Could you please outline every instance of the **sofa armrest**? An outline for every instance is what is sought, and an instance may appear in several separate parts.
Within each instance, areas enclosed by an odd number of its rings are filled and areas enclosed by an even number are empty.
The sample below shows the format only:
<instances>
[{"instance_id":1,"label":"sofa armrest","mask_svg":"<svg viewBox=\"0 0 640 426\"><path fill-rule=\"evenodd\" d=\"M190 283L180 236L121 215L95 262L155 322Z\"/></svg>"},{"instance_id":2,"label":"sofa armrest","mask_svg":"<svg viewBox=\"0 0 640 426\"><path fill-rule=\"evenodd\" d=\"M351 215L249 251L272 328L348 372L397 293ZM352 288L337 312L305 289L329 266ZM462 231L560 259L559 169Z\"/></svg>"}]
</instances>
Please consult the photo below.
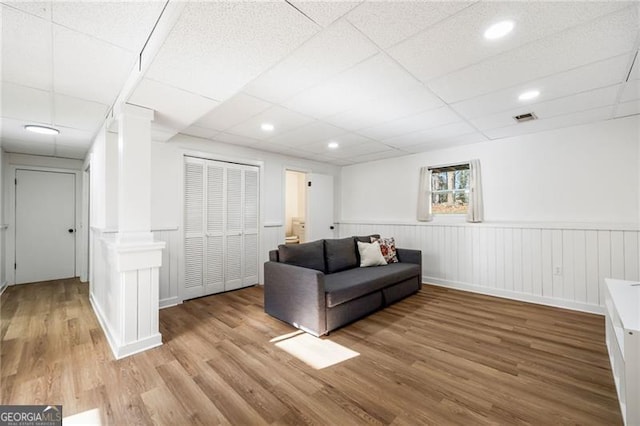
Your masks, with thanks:
<instances>
[{"instance_id":1,"label":"sofa armrest","mask_svg":"<svg viewBox=\"0 0 640 426\"><path fill-rule=\"evenodd\" d=\"M316 270L283 263L269 261L264 264L264 306L265 312L302 330L318 336L326 334L326 306L324 286L324 273Z\"/></svg>"},{"instance_id":2,"label":"sofa armrest","mask_svg":"<svg viewBox=\"0 0 640 426\"><path fill-rule=\"evenodd\" d=\"M422 275L422 254L421 250L410 249L396 248L396 252L398 257L399 262L404 263L408 263L419 264L421 273ZM420 281L423 279L420 277Z\"/></svg>"}]
</instances>

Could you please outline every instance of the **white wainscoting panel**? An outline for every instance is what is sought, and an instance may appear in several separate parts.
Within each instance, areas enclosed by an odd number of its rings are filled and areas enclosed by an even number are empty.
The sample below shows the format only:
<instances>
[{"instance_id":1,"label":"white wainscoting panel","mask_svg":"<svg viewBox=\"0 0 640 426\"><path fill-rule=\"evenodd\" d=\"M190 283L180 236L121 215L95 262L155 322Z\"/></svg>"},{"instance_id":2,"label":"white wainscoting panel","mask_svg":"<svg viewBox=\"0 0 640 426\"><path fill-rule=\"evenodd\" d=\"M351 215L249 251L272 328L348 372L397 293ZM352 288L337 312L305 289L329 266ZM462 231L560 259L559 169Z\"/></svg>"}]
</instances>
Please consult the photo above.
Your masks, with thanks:
<instances>
[{"instance_id":1,"label":"white wainscoting panel","mask_svg":"<svg viewBox=\"0 0 640 426\"><path fill-rule=\"evenodd\" d=\"M639 262L640 232L636 229L599 229L594 226L583 227L577 226L558 227L541 225L457 224L397 224L341 223L339 227L341 237L378 233L384 236L395 237L397 247L423 250L423 282L516 299L602 314L603 299L602 288L605 277L637 281L640 277Z\"/></svg>"},{"instance_id":2,"label":"white wainscoting panel","mask_svg":"<svg viewBox=\"0 0 640 426\"><path fill-rule=\"evenodd\" d=\"M262 245L262 259L260 267L260 284L264 284L264 262L269 261L269 251L277 249L278 245L284 244L285 238L285 229L284 224L265 224L261 237Z\"/></svg>"},{"instance_id":3,"label":"white wainscoting panel","mask_svg":"<svg viewBox=\"0 0 640 426\"><path fill-rule=\"evenodd\" d=\"M180 254L182 233L177 229L171 229L167 230L153 230L154 240L166 242L166 246L162 254L162 265L159 269L159 304L160 308L176 305L180 302L178 290L179 286L179 258Z\"/></svg>"}]
</instances>

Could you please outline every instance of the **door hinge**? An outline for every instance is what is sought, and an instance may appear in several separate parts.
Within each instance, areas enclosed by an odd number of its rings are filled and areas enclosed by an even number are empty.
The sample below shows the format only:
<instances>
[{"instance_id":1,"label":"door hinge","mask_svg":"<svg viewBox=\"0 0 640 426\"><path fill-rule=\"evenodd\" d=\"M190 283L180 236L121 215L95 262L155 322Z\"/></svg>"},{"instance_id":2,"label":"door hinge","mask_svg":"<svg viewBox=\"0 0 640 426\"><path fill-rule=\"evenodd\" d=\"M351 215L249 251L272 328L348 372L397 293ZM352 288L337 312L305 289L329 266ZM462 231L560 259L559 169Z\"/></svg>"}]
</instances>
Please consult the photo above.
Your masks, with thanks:
<instances>
[{"instance_id":1,"label":"door hinge","mask_svg":"<svg viewBox=\"0 0 640 426\"><path fill-rule=\"evenodd\" d=\"M17 268L17 263L14 263L14 270L18 269Z\"/></svg>"},{"instance_id":2,"label":"door hinge","mask_svg":"<svg viewBox=\"0 0 640 426\"><path fill-rule=\"evenodd\" d=\"M312 186L312 182L310 180L308 183L308 187L311 187Z\"/></svg>"},{"instance_id":3,"label":"door hinge","mask_svg":"<svg viewBox=\"0 0 640 426\"><path fill-rule=\"evenodd\" d=\"M15 185L17 185L17 177L14 181Z\"/></svg>"}]
</instances>

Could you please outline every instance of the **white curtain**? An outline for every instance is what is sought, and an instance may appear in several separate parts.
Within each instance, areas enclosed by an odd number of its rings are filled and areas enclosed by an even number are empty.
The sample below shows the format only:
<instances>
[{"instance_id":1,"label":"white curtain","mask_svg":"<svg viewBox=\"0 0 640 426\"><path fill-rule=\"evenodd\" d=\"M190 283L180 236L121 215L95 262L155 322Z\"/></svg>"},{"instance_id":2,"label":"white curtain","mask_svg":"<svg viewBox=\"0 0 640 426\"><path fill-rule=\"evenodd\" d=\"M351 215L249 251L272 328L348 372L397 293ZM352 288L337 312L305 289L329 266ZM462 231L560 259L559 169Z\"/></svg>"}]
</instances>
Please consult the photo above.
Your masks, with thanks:
<instances>
[{"instance_id":1,"label":"white curtain","mask_svg":"<svg viewBox=\"0 0 640 426\"><path fill-rule=\"evenodd\" d=\"M418 200L417 221L431 221L433 218L432 212L431 187L431 171L426 167L422 167L420 170L420 174L419 191Z\"/></svg>"},{"instance_id":2,"label":"white curtain","mask_svg":"<svg viewBox=\"0 0 640 426\"><path fill-rule=\"evenodd\" d=\"M469 163L469 199L467 217L467 222L483 222L483 204L481 180L481 176L480 163L478 159L472 159Z\"/></svg>"}]
</instances>

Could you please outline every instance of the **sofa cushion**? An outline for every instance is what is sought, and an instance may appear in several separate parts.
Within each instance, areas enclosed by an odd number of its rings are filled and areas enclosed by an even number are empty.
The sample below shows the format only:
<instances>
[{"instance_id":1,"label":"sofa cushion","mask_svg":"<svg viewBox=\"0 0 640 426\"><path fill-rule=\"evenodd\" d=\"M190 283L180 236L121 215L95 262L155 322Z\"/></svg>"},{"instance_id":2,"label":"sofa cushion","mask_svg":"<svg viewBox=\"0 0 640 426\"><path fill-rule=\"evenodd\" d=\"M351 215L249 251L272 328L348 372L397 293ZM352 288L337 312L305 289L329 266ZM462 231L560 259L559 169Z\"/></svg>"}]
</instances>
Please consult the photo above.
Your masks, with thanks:
<instances>
[{"instance_id":1,"label":"sofa cushion","mask_svg":"<svg viewBox=\"0 0 640 426\"><path fill-rule=\"evenodd\" d=\"M358 263L356 255L356 248L354 239L349 237L350 238L336 239L328 239L324 240L326 271L329 274L352 268L358 267Z\"/></svg>"},{"instance_id":2,"label":"sofa cushion","mask_svg":"<svg viewBox=\"0 0 640 426\"><path fill-rule=\"evenodd\" d=\"M369 267L373 266L386 265L387 263L382 253L379 242L365 243L357 241L358 249L361 261L359 267Z\"/></svg>"},{"instance_id":3,"label":"sofa cushion","mask_svg":"<svg viewBox=\"0 0 640 426\"><path fill-rule=\"evenodd\" d=\"M373 235L365 236L354 236L353 238L357 241L368 243L372 242L372 238L380 239L380 235L378 234L371 234Z\"/></svg>"},{"instance_id":4,"label":"sofa cushion","mask_svg":"<svg viewBox=\"0 0 640 426\"><path fill-rule=\"evenodd\" d=\"M359 297L382 289L391 285L408 279L420 275L420 268L417 264L395 263L390 265L351 269L325 276L325 284L326 302L328 307L333 307L345 302L355 299Z\"/></svg>"},{"instance_id":5,"label":"sofa cushion","mask_svg":"<svg viewBox=\"0 0 640 426\"><path fill-rule=\"evenodd\" d=\"M292 245L278 245L278 257L280 262L325 272L324 251L324 245L323 240L320 240L307 243Z\"/></svg>"}]
</instances>

